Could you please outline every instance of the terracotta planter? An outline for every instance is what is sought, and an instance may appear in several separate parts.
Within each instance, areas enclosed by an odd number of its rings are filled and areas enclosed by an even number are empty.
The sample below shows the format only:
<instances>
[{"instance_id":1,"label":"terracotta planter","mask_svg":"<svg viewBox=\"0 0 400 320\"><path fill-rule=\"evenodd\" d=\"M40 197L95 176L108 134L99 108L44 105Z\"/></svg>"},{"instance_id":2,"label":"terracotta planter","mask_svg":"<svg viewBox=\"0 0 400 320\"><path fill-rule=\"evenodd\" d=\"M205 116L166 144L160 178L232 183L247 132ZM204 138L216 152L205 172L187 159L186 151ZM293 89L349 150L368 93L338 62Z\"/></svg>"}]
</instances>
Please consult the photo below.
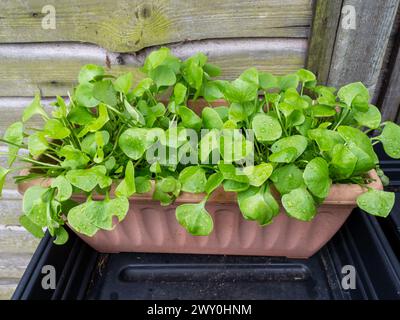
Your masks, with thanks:
<instances>
[{"instance_id":1,"label":"terracotta planter","mask_svg":"<svg viewBox=\"0 0 400 320\"><path fill-rule=\"evenodd\" d=\"M217 189L208 202L207 209L214 219L214 231L208 236L191 236L177 223L175 216L175 207L181 203L198 202L202 199L204 195L183 193L176 201L175 205L163 207L151 199L151 193L134 196L130 198L130 209L125 219L111 231L100 230L92 237L77 234L93 248L103 253L126 252L192 253L209 254L252 255L273 256L284 256L292 258L305 258L309 257L319 250L340 228L356 205L356 197L365 191L358 185L337 184L332 186L329 196L319 208L318 213L311 222L304 222L288 217L282 210L273 223L265 227L260 227L255 221L245 221L239 210L234 193L227 193L221 188ZM19 190L22 194L32 184L49 185L51 179L37 179L19 185ZM375 180L369 186L376 189L383 189L381 182L375 171L370 171L370 177ZM81 196L75 195L76 200L83 200Z\"/></svg>"}]
</instances>

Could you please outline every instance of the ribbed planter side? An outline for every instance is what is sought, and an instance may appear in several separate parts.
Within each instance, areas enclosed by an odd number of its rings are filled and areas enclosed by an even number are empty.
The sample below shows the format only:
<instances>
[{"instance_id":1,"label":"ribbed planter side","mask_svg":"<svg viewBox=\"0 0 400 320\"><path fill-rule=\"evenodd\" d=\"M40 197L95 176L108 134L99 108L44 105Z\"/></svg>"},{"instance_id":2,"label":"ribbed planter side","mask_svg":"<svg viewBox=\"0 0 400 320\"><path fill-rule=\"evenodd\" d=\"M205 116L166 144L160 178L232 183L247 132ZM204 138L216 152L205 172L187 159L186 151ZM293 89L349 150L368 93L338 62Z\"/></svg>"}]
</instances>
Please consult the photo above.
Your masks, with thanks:
<instances>
[{"instance_id":1,"label":"ribbed planter side","mask_svg":"<svg viewBox=\"0 0 400 320\"><path fill-rule=\"evenodd\" d=\"M275 218L273 223L265 227L260 227L256 222L244 220L236 204L211 204L208 209L214 220L214 229L210 236L191 236L177 222L175 216L175 206L163 207L156 203L151 203L143 201L132 201L130 212L122 223L117 224L113 231L100 231L93 237L78 235L92 247L101 252L109 253L116 252L147 252L217 254L240 255L284 256L294 258L307 258L320 249L335 233L345 221L355 205L324 205L319 209L319 213L312 222L304 222L288 217L283 211Z\"/></svg>"},{"instance_id":2,"label":"ribbed planter side","mask_svg":"<svg viewBox=\"0 0 400 320\"><path fill-rule=\"evenodd\" d=\"M181 203L199 202L204 195L183 193L176 201L174 205L163 207L158 202L151 200L151 192L146 194L133 196L130 200L130 209L125 219L120 223L116 223L115 228L110 231L100 230L91 238L78 233L79 236L93 248L103 253L126 252L192 253L209 254L254 255L269 256L284 256L292 258L305 258L309 257L319 250L339 229L356 206L356 198L366 190L357 185L345 184L334 184L331 189L330 194L319 208L316 216L311 222L304 222L288 217L282 210L270 225L261 228L255 221L246 221L242 216L238 207L234 193L225 193L222 188L217 189L207 204L207 208L214 220L214 231L208 236L191 236L180 226L175 217L175 207ZM21 194L32 184L49 185L50 179L43 180L39 179L19 185ZM374 180L369 186L375 189L383 189L382 185L375 171L370 171L370 177ZM83 200L80 196L76 195L76 200Z\"/></svg>"}]
</instances>

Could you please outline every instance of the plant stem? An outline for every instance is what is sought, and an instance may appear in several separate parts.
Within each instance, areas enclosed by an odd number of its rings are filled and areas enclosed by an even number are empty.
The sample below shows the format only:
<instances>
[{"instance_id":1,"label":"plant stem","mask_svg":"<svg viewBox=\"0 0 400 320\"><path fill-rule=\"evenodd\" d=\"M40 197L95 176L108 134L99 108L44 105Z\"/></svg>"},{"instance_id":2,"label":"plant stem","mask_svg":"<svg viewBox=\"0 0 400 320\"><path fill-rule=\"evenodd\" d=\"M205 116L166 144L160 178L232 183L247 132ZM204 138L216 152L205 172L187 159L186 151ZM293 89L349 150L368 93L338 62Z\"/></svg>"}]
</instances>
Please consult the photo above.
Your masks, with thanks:
<instances>
[{"instance_id":1,"label":"plant stem","mask_svg":"<svg viewBox=\"0 0 400 320\"><path fill-rule=\"evenodd\" d=\"M1 139L0 137L0 142L4 142L4 143L18 147L23 149L27 149L27 146L17 144L4 139Z\"/></svg>"}]
</instances>

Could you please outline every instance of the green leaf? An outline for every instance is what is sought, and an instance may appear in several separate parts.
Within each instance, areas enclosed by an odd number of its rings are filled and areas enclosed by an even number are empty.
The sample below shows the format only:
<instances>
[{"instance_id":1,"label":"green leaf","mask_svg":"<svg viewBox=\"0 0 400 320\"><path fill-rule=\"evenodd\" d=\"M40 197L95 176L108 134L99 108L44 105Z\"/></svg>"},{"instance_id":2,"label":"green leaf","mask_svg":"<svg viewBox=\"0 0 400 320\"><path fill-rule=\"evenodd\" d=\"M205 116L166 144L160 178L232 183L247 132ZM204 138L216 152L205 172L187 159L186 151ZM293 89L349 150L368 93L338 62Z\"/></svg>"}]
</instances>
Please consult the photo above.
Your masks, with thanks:
<instances>
[{"instance_id":1,"label":"green leaf","mask_svg":"<svg viewBox=\"0 0 400 320\"><path fill-rule=\"evenodd\" d=\"M54 241L55 244L60 245L65 244L68 240L69 236L67 231L66 231L64 227L60 227L56 229L55 232L56 239Z\"/></svg>"},{"instance_id":2,"label":"green leaf","mask_svg":"<svg viewBox=\"0 0 400 320\"><path fill-rule=\"evenodd\" d=\"M250 156L254 151L253 147L253 143L246 139L244 135L238 130L227 129L223 129L221 133L220 140L220 152L224 160L224 162L229 163L233 161L239 161L245 159Z\"/></svg>"},{"instance_id":3,"label":"green leaf","mask_svg":"<svg viewBox=\"0 0 400 320\"><path fill-rule=\"evenodd\" d=\"M269 160L272 162L279 163L290 163L294 161L297 157L297 155L298 153L296 148L292 147L288 147L272 154L269 156Z\"/></svg>"},{"instance_id":4,"label":"green leaf","mask_svg":"<svg viewBox=\"0 0 400 320\"><path fill-rule=\"evenodd\" d=\"M368 107L368 111L364 112L357 111L353 113L353 116L359 125L369 127L367 128L375 129L379 127L381 122L381 114L379 110L375 105L369 104Z\"/></svg>"},{"instance_id":5,"label":"green leaf","mask_svg":"<svg viewBox=\"0 0 400 320\"><path fill-rule=\"evenodd\" d=\"M88 108L91 108L96 106L99 104L99 100L96 99L93 94L93 89L94 85L91 83L85 83L77 86L74 93L74 99L76 103L80 106Z\"/></svg>"},{"instance_id":6,"label":"green leaf","mask_svg":"<svg viewBox=\"0 0 400 320\"><path fill-rule=\"evenodd\" d=\"M221 73L221 69L217 66L213 64L207 63L205 63L203 67L204 72L205 72L211 77L216 77L220 75Z\"/></svg>"},{"instance_id":7,"label":"green leaf","mask_svg":"<svg viewBox=\"0 0 400 320\"><path fill-rule=\"evenodd\" d=\"M152 196L154 200L158 200L162 206L166 206L171 204L179 194L181 185L176 179L170 176L170 177L160 179L162 180L157 180L154 191Z\"/></svg>"},{"instance_id":8,"label":"green leaf","mask_svg":"<svg viewBox=\"0 0 400 320\"><path fill-rule=\"evenodd\" d=\"M353 101L358 95L358 104L360 99L364 100L368 103L370 96L369 98L369 93L367 88L360 82L356 82L347 85L340 88L337 94L341 101L345 103L347 106L351 106L353 102Z\"/></svg>"},{"instance_id":9,"label":"green leaf","mask_svg":"<svg viewBox=\"0 0 400 320\"><path fill-rule=\"evenodd\" d=\"M277 202L271 194L268 188L260 187L262 188L255 187L251 187L244 191L238 193L238 202L240 210L243 216L247 220L253 220L258 222L261 226L271 223L273 218L279 213L279 206Z\"/></svg>"},{"instance_id":10,"label":"green leaf","mask_svg":"<svg viewBox=\"0 0 400 320\"><path fill-rule=\"evenodd\" d=\"M91 224L98 228L106 230L113 230L113 217L116 216L120 222L125 218L129 208L129 200L125 197L118 197L113 199L106 199L102 201L89 201L90 205L86 209L86 214L89 219Z\"/></svg>"},{"instance_id":11,"label":"green leaf","mask_svg":"<svg viewBox=\"0 0 400 320\"><path fill-rule=\"evenodd\" d=\"M24 110L22 120L23 122L27 122L31 117L37 114L41 115L44 119L48 119L48 116L44 110L41 104L40 99L40 94L35 94L35 96L33 100L29 106Z\"/></svg>"},{"instance_id":12,"label":"green leaf","mask_svg":"<svg viewBox=\"0 0 400 320\"><path fill-rule=\"evenodd\" d=\"M194 193L200 193L205 191L207 181L204 169L200 167L195 166L191 166L185 168L180 172L178 180L182 185L182 191Z\"/></svg>"},{"instance_id":13,"label":"green leaf","mask_svg":"<svg viewBox=\"0 0 400 320\"><path fill-rule=\"evenodd\" d=\"M282 196L282 204L285 209L287 214L292 217L302 221L311 221L314 217L317 212L316 209L313 197L311 195L305 188L297 188Z\"/></svg>"},{"instance_id":14,"label":"green leaf","mask_svg":"<svg viewBox=\"0 0 400 320\"><path fill-rule=\"evenodd\" d=\"M237 168L232 164L228 164L220 162L218 165L218 168L221 173L226 180L233 180L242 183L249 183L249 180L245 173L238 168Z\"/></svg>"},{"instance_id":15,"label":"green leaf","mask_svg":"<svg viewBox=\"0 0 400 320\"><path fill-rule=\"evenodd\" d=\"M322 117L330 117L334 116L337 112L336 111L333 107L326 105L317 105L312 107L312 112L313 116L317 118Z\"/></svg>"},{"instance_id":16,"label":"green leaf","mask_svg":"<svg viewBox=\"0 0 400 320\"><path fill-rule=\"evenodd\" d=\"M23 197L23 201L22 205L24 214L35 224L41 227L45 227L47 224L47 207L45 202L43 202L42 197L48 190L48 188L44 188L40 186L32 186L26 190Z\"/></svg>"},{"instance_id":17,"label":"green leaf","mask_svg":"<svg viewBox=\"0 0 400 320\"><path fill-rule=\"evenodd\" d=\"M149 74L156 84L158 88L165 86L170 86L174 85L176 81L176 77L174 72L170 67L163 65L161 65L151 70Z\"/></svg>"},{"instance_id":18,"label":"green leaf","mask_svg":"<svg viewBox=\"0 0 400 320\"><path fill-rule=\"evenodd\" d=\"M214 173L208 178L205 186L205 190L207 194L210 194L217 188L221 185L224 179L223 175L221 173L217 172L215 173Z\"/></svg>"},{"instance_id":19,"label":"green leaf","mask_svg":"<svg viewBox=\"0 0 400 320\"><path fill-rule=\"evenodd\" d=\"M296 72L296 73L299 78L300 82L306 83L307 82L311 82L316 80L316 77L312 72L305 69L301 69Z\"/></svg>"},{"instance_id":20,"label":"green leaf","mask_svg":"<svg viewBox=\"0 0 400 320\"><path fill-rule=\"evenodd\" d=\"M73 147L74 146L68 145L63 146L58 152L58 156L64 158L64 159L61 163L61 167L68 169L73 169L84 168L89 161L90 161L89 157L80 150Z\"/></svg>"},{"instance_id":21,"label":"green leaf","mask_svg":"<svg viewBox=\"0 0 400 320\"><path fill-rule=\"evenodd\" d=\"M182 123L186 128L190 128L196 130L200 130L202 125L202 119L193 111L187 107L185 106L179 106L178 110L178 114L181 118L182 119Z\"/></svg>"},{"instance_id":22,"label":"green leaf","mask_svg":"<svg viewBox=\"0 0 400 320\"><path fill-rule=\"evenodd\" d=\"M195 90L200 90L203 80L203 69L194 61L190 61L185 67L183 71L183 73L184 77L191 87L197 89Z\"/></svg>"},{"instance_id":23,"label":"green leaf","mask_svg":"<svg viewBox=\"0 0 400 320\"><path fill-rule=\"evenodd\" d=\"M344 140L338 132L331 130L320 128L315 128L317 129L308 130L308 135L310 139L315 140L318 145L319 149L322 151L331 151L333 147L337 144L344 144Z\"/></svg>"},{"instance_id":24,"label":"green leaf","mask_svg":"<svg viewBox=\"0 0 400 320\"><path fill-rule=\"evenodd\" d=\"M98 146L96 142L96 134L99 135L99 133L102 137L103 144L106 145L109 141L110 136L108 132L103 130L104 131L98 131L95 133L91 133L85 136L83 140L81 142L81 147L82 151L89 155L89 156L94 157L96 153Z\"/></svg>"},{"instance_id":25,"label":"green leaf","mask_svg":"<svg viewBox=\"0 0 400 320\"><path fill-rule=\"evenodd\" d=\"M244 107L241 103L238 103L234 102L233 104L232 102L229 108L229 119L234 121L237 122L243 121L247 119L247 116L246 111Z\"/></svg>"},{"instance_id":26,"label":"green leaf","mask_svg":"<svg viewBox=\"0 0 400 320\"><path fill-rule=\"evenodd\" d=\"M93 113L86 108L81 106L77 106L72 108L67 117L70 122L74 124L82 125L86 125L90 123L94 120L95 117Z\"/></svg>"},{"instance_id":27,"label":"green leaf","mask_svg":"<svg viewBox=\"0 0 400 320\"><path fill-rule=\"evenodd\" d=\"M81 169L71 170L67 172L66 177L69 182L76 187L86 192L90 192L98 185L103 188L110 186L112 182L112 179L106 176L106 168L103 166L96 166L89 169Z\"/></svg>"},{"instance_id":28,"label":"green leaf","mask_svg":"<svg viewBox=\"0 0 400 320\"><path fill-rule=\"evenodd\" d=\"M95 209L93 203L97 203L93 201L88 201L71 209L68 214L68 223L73 229L82 234L92 237L100 229L95 225L91 222L90 215Z\"/></svg>"},{"instance_id":29,"label":"green leaf","mask_svg":"<svg viewBox=\"0 0 400 320\"><path fill-rule=\"evenodd\" d=\"M98 76L102 76L104 73L104 69L100 66L92 64L89 64L82 67L79 73L79 82L80 84L84 84L89 82Z\"/></svg>"},{"instance_id":30,"label":"green leaf","mask_svg":"<svg viewBox=\"0 0 400 320\"><path fill-rule=\"evenodd\" d=\"M169 49L165 47L160 48L160 49L153 51L146 57L143 69L147 73L152 69L154 69L161 65L170 55L171 54Z\"/></svg>"},{"instance_id":31,"label":"green leaf","mask_svg":"<svg viewBox=\"0 0 400 320\"><path fill-rule=\"evenodd\" d=\"M329 176L329 170L327 162L321 157L318 157L313 159L309 162L305 168L303 175L304 181L311 193L318 197L318 198L323 199L327 197L329 193L332 182Z\"/></svg>"},{"instance_id":32,"label":"green leaf","mask_svg":"<svg viewBox=\"0 0 400 320\"><path fill-rule=\"evenodd\" d=\"M247 176L249 180L249 184L253 186L260 187L271 175L273 170L273 166L269 163L261 163L261 164L254 166L248 166L243 169L243 173Z\"/></svg>"},{"instance_id":33,"label":"green leaf","mask_svg":"<svg viewBox=\"0 0 400 320\"><path fill-rule=\"evenodd\" d=\"M130 158L134 160L137 160L141 158L149 146L147 142L147 138L148 130L141 128L129 128L122 133L119 139L119 145L122 151Z\"/></svg>"},{"instance_id":34,"label":"green leaf","mask_svg":"<svg viewBox=\"0 0 400 320\"><path fill-rule=\"evenodd\" d=\"M289 164L275 169L270 179L274 182L275 187L281 195L288 193L293 190L298 188L305 187L303 177L303 173L297 166L293 164Z\"/></svg>"},{"instance_id":35,"label":"green leaf","mask_svg":"<svg viewBox=\"0 0 400 320\"><path fill-rule=\"evenodd\" d=\"M271 152L276 153L288 148L292 148L296 149L296 158L297 158L304 152L307 147L308 143L307 139L303 136L299 135L295 135L291 136L282 138L274 143L271 147Z\"/></svg>"},{"instance_id":36,"label":"green leaf","mask_svg":"<svg viewBox=\"0 0 400 320\"><path fill-rule=\"evenodd\" d=\"M180 225L184 227L190 234L197 236L207 236L212 232L213 228L213 221L210 215L206 210L204 206L204 202L197 204L185 204L181 205L176 208L176 218Z\"/></svg>"},{"instance_id":37,"label":"green leaf","mask_svg":"<svg viewBox=\"0 0 400 320\"><path fill-rule=\"evenodd\" d=\"M224 191L227 192L239 192L247 190L250 186L250 184L248 183L242 183L237 181L231 180L224 180L223 185Z\"/></svg>"},{"instance_id":38,"label":"green leaf","mask_svg":"<svg viewBox=\"0 0 400 320\"><path fill-rule=\"evenodd\" d=\"M371 189L361 195L357 199L357 203L358 207L372 215L383 217L387 217L390 213L395 203L395 195L393 192L389 192L372 189Z\"/></svg>"},{"instance_id":39,"label":"green leaf","mask_svg":"<svg viewBox=\"0 0 400 320\"><path fill-rule=\"evenodd\" d=\"M138 97L142 97L145 92L149 91L151 87L154 83L152 79L150 78L145 78L141 80L134 89L133 92L134 95Z\"/></svg>"},{"instance_id":40,"label":"green leaf","mask_svg":"<svg viewBox=\"0 0 400 320\"><path fill-rule=\"evenodd\" d=\"M9 144L8 147L8 158L7 162L8 166L11 166L14 162L18 153L19 149L18 145L22 145L23 141L23 123L21 122L15 122L8 127L5 132L3 138L7 141L12 143L16 145Z\"/></svg>"},{"instance_id":41,"label":"green leaf","mask_svg":"<svg viewBox=\"0 0 400 320\"><path fill-rule=\"evenodd\" d=\"M117 97L117 93L114 88L113 84L111 80L101 80L103 81L96 82L93 87L93 97L99 101L100 101L110 106L114 107L118 102Z\"/></svg>"},{"instance_id":42,"label":"green leaf","mask_svg":"<svg viewBox=\"0 0 400 320\"><path fill-rule=\"evenodd\" d=\"M264 90L266 90L274 88L278 88L279 86L277 77L276 77L270 73L264 72L260 72L259 75L259 86Z\"/></svg>"},{"instance_id":43,"label":"green leaf","mask_svg":"<svg viewBox=\"0 0 400 320\"><path fill-rule=\"evenodd\" d=\"M235 102L240 103L254 100L257 95L258 86L248 82L240 79L237 79L232 82L227 82L224 87L224 94L227 100L231 102Z\"/></svg>"},{"instance_id":44,"label":"green leaf","mask_svg":"<svg viewBox=\"0 0 400 320\"><path fill-rule=\"evenodd\" d=\"M222 129L223 125L223 123L217 111L212 108L208 107L205 107L202 111L202 113L203 127L207 129Z\"/></svg>"},{"instance_id":45,"label":"green leaf","mask_svg":"<svg viewBox=\"0 0 400 320\"><path fill-rule=\"evenodd\" d=\"M222 96L224 96L219 87L216 81L209 81L205 83L203 83L203 96L206 101L211 102L224 97Z\"/></svg>"},{"instance_id":46,"label":"green leaf","mask_svg":"<svg viewBox=\"0 0 400 320\"><path fill-rule=\"evenodd\" d=\"M119 76L114 82L114 87L116 91L121 92L125 94L127 94L132 86L133 80L133 74L130 72L129 72Z\"/></svg>"},{"instance_id":47,"label":"green leaf","mask_svg":"<svg viewBox=\"0 0 400 320\"><path fill-rule=\"evenodd\" d=\"M70 130L63 125L59 120L55 119L50 119L45 123L44 130L45 134L51 138L56 139L63 139L69 136L71 132L70 131Z\"/></svg>"},{"instance_id":48,"label":"green leaf","mask_svg":"<svg viewBox=\"0 0 400 320\"><path fill-rule=\"evenodd\" d=\"M259 84L259 76L258 72L256 68L252 67L244 71L238 78L242 80L248 82L257 86L258 88Z\"/></svg>"},{"instance_id":49,"label":"green leaf","mask_svg":"<svg viewBox=\"0 0 400 320\"><path fill-rule=\"evenodd\" d=\"M151 183L149 178L144 176L137 176L139 177L135 177L135 182L136 192L140 194L150 192L151 190Z\"/></svg>"},{"instance_id":50,"label":"green leaf","mask_svg":"<svg viewBox=\"0 0 400 320\"><path fill-rule=\"evenodd\" d=\"M19 223L34 236L38 238L42 238L44 237L44 233L43 228L37 225L33 222L25 215L21 215L19 218Z\"/></svg>"},{"instance_id":51,"label":"green leaf","mask_svg":"<svg viewBox=\"0 0 400 320\"><path fill-rule=\"evenodd\" d=\"M48 146L48 142L45 137L45 134L42 132L35 132L28 137L28 148L31 155L36 157L42 154L47 150Z\"/></svg>"},{"instance_id":52,"label":"green leaf","mask_svg":"<svg viewBox=\"0 0 400 320\"><path fill-rule=\"evenodd\" d=\"M181 83L177 83L174 88L174 100L176 104L177 105L178 105L182 104L185 100L186 99L187 87Z\"/></svg>"},{"instance_id":53,"label":"green leaf","mask_svg":"<svg viewBox=\"0 0 400 320\"><path fill-rule=\"evenodd\" d=\"M288 75L287 75L280 77L277 78L278 82L278 86L281 90L282 91L286 91L286 90L291 88L295 89L297 88L299 83L299 79L298 75L294 74L290 74Z\"/></svg>"},{"instance_id":54,"label":"green leaf","mask_svg":"<svg viewBox=\"0 0 400 320\"><path fill-rule=\"evenodd\" d=\"M351 177L354 171L358 159L351 151L346 145L338 144L333 147L332 152L331 168L332 174L340 179L345 179Z\"/></svg>"},{"instance_id":55,"label":"green leaf","mask_svg":"<svg viewBox=\"0 0 400 320\"><path fill-rule=\"evenodd\" d=\"M374 164L379 162L378 158L373 148L370 140L368 136L364 133L358 129L348 126L339 126L337 130L342 136L346 142L351 151L357 156L355 149L360 149L364 153L370 158L370 165L366 166L367 167L371 166Z\"/></svg>"},{"instance_id":56,"label":"green leaf","mask_svg":"<svg viewBox=\"0 0 400 320\"><path fill-rule=\"evenodd\" d=\"M132 106L131 106L127 100L124 100L124 105L127 112L134 122L143 125L147 124L141 112Z\"/></svg>"},{"instance_id":57,"label":"green leaf","mask_svg":"<svg viewBox=\"0 0 400 320\"><path fill-rule=\"evenodd\" d=\"M128 161L128 162L125 169L125 174L124 178L117 187L115 191L115 194L119 197L124 197L128 198L136 192L135 177L135 170L132 161Z\"/></svg>"},{"instance_id":58,"label":"green leaf","mask_svg":"<svg viewBox=\"0 0 400 320\"><path fill-rule=\"evenodd\" d=\"M252 127L254 131L257 140L261 142L273 141L279 139L282 134L282 129L280 125L278 120L270 116L263 113L258 113L260 114L256 114L252 121Z\"/></svg>"},{"instance_id":59,"label":"green leaf","mask_svg":"<svg viewBox=\"0 0 400 320\"><path fill-rule=\"evenodd\" d=\"M63 176L59 176L53 180L51 186L53 188L57 188L58 192L56 196L55 195L55 199L61 202L68 200L72 195L72 187L68 180Z\"/></svg>"},{"instance_id":60,"label":"green leaf","mask_svg":"<svg viewBox=\"0 0 400 320\"><path fill-rule=\"evenodd\" d=\"M2 195L2 192L5 182L7 176L10 171L9 169L6 169L0 166L0 199Z\"/></svg>"},{"instance_id":61,"label":"green leaf","mask_svg":"<svg viewBox=\"0 0 400 320\"><path fill-rule=\"evenodd\" d=\"M392 122L388 121L386 123L381 135L377 137L382 143L385 151L390 157L396 159L400 159L400 126Z\"/></svg>"}]
</instances>

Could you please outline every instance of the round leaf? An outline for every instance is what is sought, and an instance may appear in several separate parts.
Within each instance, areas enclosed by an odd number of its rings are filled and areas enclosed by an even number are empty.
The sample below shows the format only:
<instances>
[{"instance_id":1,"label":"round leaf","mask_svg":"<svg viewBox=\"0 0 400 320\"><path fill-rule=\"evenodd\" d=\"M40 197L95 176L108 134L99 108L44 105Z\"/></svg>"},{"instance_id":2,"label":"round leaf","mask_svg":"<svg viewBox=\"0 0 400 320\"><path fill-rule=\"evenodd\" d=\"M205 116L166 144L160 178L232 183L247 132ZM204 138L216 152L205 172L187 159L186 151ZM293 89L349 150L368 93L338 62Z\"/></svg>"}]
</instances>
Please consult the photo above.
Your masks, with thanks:
<instances>
[{"instance_id":1,"label":"round leaf","mask_svg":"<svg viewBox=\"0 0 400 320\"><path fill-rule=\"evenodd\" d=\"M357 205L363 210L372 215L383 217L387 217L391 211L394 205L395 201L395 195L393 192L389 192L372 189L371 189L361 195L357 199Z\"/></svg>"},{"instance_id":2,"label":"round leaf","mask_svg":"<svg viewBox=\"0 0 400 320\"><path fill-rule=\"evenodd\" d=\"M382 142L385 152L391 157L395 159L400 159L400 126L392 122L386 122L383 130L381 135L377 138Z\"/></svg>"},{"instance_id":3,"label":"round leaf","mask_svg":"<svg viewBox=\"0 0 400 320\"><path fill-rule=\"evenodd\" d=\"M314 200L310 193L304 188L297 188L286 194L282 195L282 204L286 211L288 215L299 220L306 221L311 221L314 217L317 211L315 205Z\"/></svg>"},{"instance_id":4,"label":"round leaf","mask_svg":"<svg viewBox=\"0 0 400 320\"><path fill-rule=\"evenodd\" d=\"M181 205L176 208L176 217L179 223L191 234L197 236L207 236L212 232L213 228L213 221L210 215L204 207L204 202L199 204L185 204Z\"/></svg>"},{"instance_id":5,"label":"round leaf","mask_svg":"<svg viewBox=\"0 0 400 320\"><path fill-rule=\"evenodd\" d=\"M194 166L190 166L192 167L187 167L183 169L179 175L179 181L182 185L182 191L194 193L200 193L205 191L207 181L204 169L200 167Z\"/></svg>"},{"instance_id":6,"label":"round leaf","mask_svg":"<svg viewBox=\"0 0 400 320\"><path fill-rule=\"evenodd\" d=\"M282 134L282 130L278 120L266 114L260 113L255 116L252 121L252 127L254 131L257 140L263 142L276 140L280 138Z\"/></svg>"},{"instance_id":7,"label":"round leaf","mask_svg":"<svg viewBox=\"0 0 400 320\"><path fill-rule=\"evenodd\" d=\"M310 191L317 197L322 199L326 197L329 193L330 187L332 183L331 179L329 177L329 170L327 162L321 157L318 157L313 159L309 162L305 168L303 175L304 181Z\"/></svg>"}]
</instances>

